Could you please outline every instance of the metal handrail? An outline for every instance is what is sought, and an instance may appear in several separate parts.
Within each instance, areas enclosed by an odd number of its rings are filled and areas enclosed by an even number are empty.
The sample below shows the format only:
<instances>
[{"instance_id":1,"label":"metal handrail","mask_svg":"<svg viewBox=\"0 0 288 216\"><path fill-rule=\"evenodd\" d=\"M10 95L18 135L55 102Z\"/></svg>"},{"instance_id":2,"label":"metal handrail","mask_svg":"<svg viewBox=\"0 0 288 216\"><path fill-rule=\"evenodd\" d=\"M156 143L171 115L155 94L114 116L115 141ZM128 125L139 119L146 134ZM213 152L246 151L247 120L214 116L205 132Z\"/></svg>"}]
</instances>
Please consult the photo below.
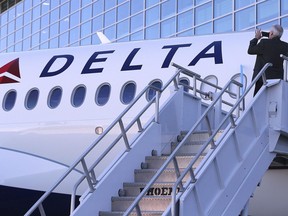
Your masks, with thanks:
<instances>
[{"instance_id":1,"label":"metal handrail","mask_svg":"<svg viewBox=\"0 0 288 216\"><path fill-rule=\"evenodd\" d=\"M144 89L143 89L135 99L126 108L119 116L116 120L112 122L110 126L88 147L82 154L70 167L58 180L50 189L46 191L34 205L26 212L25 216L28 216L32 214L36 209L40 207L43 202L59 185L77 166L79 164L85 162L84 158L88 155L103 138L120 122L125 115L142 96L146 93L148 89L153 88L154 90L156 89L149 85ZM90 190L94 190L94 185L91 181L91 177L89 174L94 169L86 169L86 171L82 177L80 177L84 179L86 178L87 179ZM149 99L146 109L153 103L157 100L155 95L150 101ZM124 136L122 130L122 133L115 139L118 141ZM126 132L131 128L133 124L131 123L127 128ZM110 145L109 151L110 150L111 150L113 146ZM107 150L103 153L107 154ZM99 156L103 159L103 155ZM160 104L155 104L156 107ZM113 144L117 143L114 140ZM142 112L144 111L141 112L142 114L146 111ZM85 167L83 167L84 169L85 171ZM134 124L136 121L135 119Z\"/></svg>"},{"instance_id":2,"label":"metal handrail","mask_svg":"<svg viewBox=\"0 0 288 216\"><path fill-rule=\"evenodd\" d=\"M228 118L233 119L231 118L233 114L233 113L239 105L245 98L257 81L262 77L263 81L263 84L266 85L267 83L265 72L268 67L272 66L272 64L267 62L255 78L250 84L245 91L241 96L236 102L229 112L228 112L226 116L218 126L210 137L202 146L199 150L199 151L196 155L191 161L188 166L184 169L182 173L175 183L172 190L172 202L171 206L172 216L176 216L176 210L175 206L177 201L176 198L177 188L179 184L182 184L183 178L188 174L186 173L191 172L193 166L199 158L204 151L215 137L221 129L224 124L228 119ZM201 119L196 123L196 125L189 132L183 140L179 144L180 147L174 150L178 150L187 140L187 139L194 131L200 123ZM234 119L232 123L231 121L231 126L235 128L235 121ZM196 179L195 177L194 182L192 179L192 183L195 183ZM205 112L202 117L203 119L205 116Z\"/></svg>"},{"instance_id":3,"label":"metal handrail","mask_svg":"<svg viewBox=\"0 0 288 216\"><path fill-rule=\"evenodd\" d=\"M178 151L183 145L185 140L186 141L188 136L186 134L186 137L183 141L179 143L175 149L170 155L152 178L141 192L136 198L126 211L125 210L124 216L128 216L133 210L135 208L138 206L139 209L139 203L141 199L145 196L149 189L156 181L166 168L171 161L176 159L176 155ZM227 92L227 88L229 87L232 82L240 87L238 88L242 87L242 84L232 79L224 86L218 96L210 105L203 114L200 119L200 120L197 121L195 125L189 133L190 135L197 128L202 121L207 115L211 109L213 109L216 104L225 92ZM194 157L198 159L201 155L202 151L201 153L197 153ZM176 168L176 172L180 172L180 170L175 167ZM137 212L137 215L141 215L141 212ZM192 170L192 177L194 176Z\"/></svg>"},{"instance_id":4,"label":"metal handrail","mask_svg":"<svg viewBox=\"0 0 288 216\"><path fill-rule=\"evenodd\" d=\"M222 87L219 86L204 79L201 79L199 74L196 74L196 73L189 70L175 63L172 63L171 65L177 68L182 70L183 72L181 73L188 75L188 76L192 74L195 75L199 75L197 76L196 76L201 82L209 85L212 87L213 87L219 90L222 90ZM238 95L228 90L225 90L225 92L230 94L231 95L235 97ZM200 91L202 90L197 90L197 92L201 94L205 94L207 92ZM189 86L184 85L187 87ZM236 82L238 83L237 80Z\"/></svg>"},{"instance_id":5,"label":"metal handrail","mask_svg":"<svg viewBox=\"0 0 288 216\"><path fill-rule=\"evenodd\" d=\"M197 181L196 176L192 168L195 163L199 158L205 149L211 144L211 149L215 149L217 146L214 145L214 139L217 134L220 130L224 123L230 118L232 127L236 127L235 122L233 115L233 113L240 104L259 78L262 77L264 85L267 83L264 71L269 67L273 65L271 63L267 63L251 83L247 89L243 94L236 102L226 116L219 125L218 127L210 137L203 145L198 152L193 158L189 164L186 169L184 169L173 186L172 193L172 197L171 206L172 216L176 216L176 210L175 206L180 197L176 200L176 193L178 192L177 188L178 188L180 184L180 191L184 191L185 189L182 183L184 177L190 172L191 182L194 183ZM184 138L177 146L164 163L159 169L139 195L138 195L134 201L126 211L123 216L128 216L132 212L134 208L138 208L137 215L141 215L141 211L139 209L139 202L145 195L149 189L155 182L168 165L172 160L176 160L176 155L179 149L186 143L188 139L197 128L202 121L206 119L207 115L211 109L213 109L215 105L221 98L227 87L233 82L237 85L239 83L234 80L230 80L225 86L219 94L216 100L212 102L193 127L187 134ZM175 167L176 171L180 171L176 166Z\"/></svg>"},{"instance_id":6,"label":"metal handrail","mask_svg":"<svg viewBox=\"0 0 288 216\"><path fill-rule=\"evenodd\" d=\"M28 216L32 214L36 209L40 207L43 202L59 185L77 166L79 164L84 162L85 165L85 161L84 159L95 147L119 122L121 122L123 117L133 106L147 91L147 90L152 88L155 90L157 89L152 87L154 86L148 85L147 87L143 89L135 99L126 108L119 116L116 120L112 122L110 126L87 148L82 154L70 167L58 180L50 189L46 191L34 205L26 212L25 216ZM84 174L81 178L82 179L87 179L90 190L93 191L94 189L94 185L91 181L91 177L89 174L94 169L90 168L90 169L87 168L85 173ZM110 147L108 148L109 150L104 152L104 154L106 154L112 149L116 142L120 140L122 136L123 138L126 134L123 135L123 130L122 132L116 139ZM145 106L146 109L156 101L156 99L157 93L152 99L148 101L146 108ZM138 114L138 119L133 121L135 122L131 123L124 131L125 132L131 128L134 123L141 118L139 116ZM99 158L104 159L103 154ZM141 114L143 114L145 111L142 110ZM159 104L155 104L155 106L159 106ZM127 151L129 151L129 148L127 148ZM83 167L84 169L85 171L85 167Z\"/></svg>"},{"instance_id":7,"label":"metal handrail","mask_svg":"<svg viewBox=\"0 0 288 216\"><path fill-rule=\"evenodd\" d=\"M96 180L96 176L94 172L95 167L99 164L101 160L105 157L121 138L123 138L126 147L126 151L130 151L130 146L129 142L127 138L127 133L130 128L136 123L137 123L139 131L143 130L141 123L140 118L154 102L155 104L155 112L154 121L158 123L159 113L159 100L164 90L174 81L175 90L178 89L180 73L190 76L193 80L193 93L196 97L197 91L197 80L211 85L215 85L204 80L200 78L202 77L196 73L182 67L178 65L173 63L172 65L177 68L176 72L161 89L156 88L155 86L149 85L141 91L135 99L126 108L98 138L84 151L81 155L70 167L58 180L50 189L46 191L34 205L26 212L25 216L29 216L38 208L45 214L42 204L46 198L50 195L79 164L81 164L83 168L84 172L83 176L79 180L74 187L73 193L71 196L71 213L74 209L75 205L75 197L77 188L85 178L87 181L91 193L95 190L95 186L99 181ZM118 123L121 129L121 133L115 140L88 169L85 158L97 145ZM156 91L155 95L147 104L138 114L131 122L128 126L124 127L122 119L125 115L140 99L150 88ZM233 93L226 90L224 91L231 94ZM237 83L234 79L233 83Z\"/></svg>"},{"instance_id":8,"label":"metal handrail","mask_svg":"<svg viewBox=\"0 0 288 216\"><path fill-rule=\"evenodd\" d=\"M154 86L149 86L150 89L154 89L156 92L162 93L174 80L175 88L176 89L178 89L178 82L175 82L176 78L182 73L189 76L193 78L193 82L195 86L196 80L203 82L212 86L216 86L213 84L203 79L202 80L200 75L181 66L174 63L170 64L178 69L174 75L168 80L164 86L160 89ZM71 205L70 209L72 213L75 208L75 204L76 194L77 189L81 183L85 178L84 174L77 182L74 187L71 199ZM104 154L98 158L96 162L91 166L91 169L95 168L100 161L105 157L106 153L102 153ZM143 108L141 113L140 113L134 118L139 119L143 113L148 107L148 103L147 106ZM158 122L158 118L159 108L155 113L155 122ZM112 148L115 145L111 144L105 152L109 152ZM233 82L237 84L242 86L243 85L234 80ZM198 92L205 93L200 91L196 91L194 92L195 94ZM224 91L226 92L230 94L232 93L229 91ZM117 138L119 141L120 137L120 134ZM133 121L130 125L132 126L134 124ZM218 89L221 89L221 87L217 86ZM143 92L147 92L148 86L145 91ZM160 96L159 94L159 97L156 97L156 101ZM130 129L130 126L126 127Z\"/></svg>"}]
</instances>

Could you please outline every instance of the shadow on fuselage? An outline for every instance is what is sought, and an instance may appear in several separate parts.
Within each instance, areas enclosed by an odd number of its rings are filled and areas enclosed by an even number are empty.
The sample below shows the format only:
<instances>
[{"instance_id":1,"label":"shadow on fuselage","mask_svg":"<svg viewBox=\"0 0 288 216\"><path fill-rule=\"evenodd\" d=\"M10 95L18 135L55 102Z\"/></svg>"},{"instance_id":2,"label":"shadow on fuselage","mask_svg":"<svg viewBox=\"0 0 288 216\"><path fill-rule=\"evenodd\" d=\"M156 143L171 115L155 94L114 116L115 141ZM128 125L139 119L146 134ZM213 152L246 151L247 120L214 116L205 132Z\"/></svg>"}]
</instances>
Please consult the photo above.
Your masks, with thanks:
<instances>
[{"instance_id":1,"label":"shadow on fuselage","mask_svg":"<svg viewBox=\"0 0 288 216\"><path fill-rule=\"evenodd\" d=\"M11 187L4 186L0 186L0 215L7 216L23 216L36 201L42 196L44 192L40 191L30 190ZM62 216L69 215L70 211L70 205L71 195L63 194L58 194L54 193L49 196L45 201L43 205L47 216L51 215L56 216ZM40 216L39 210L36 210L31 216Z\"/></svg>"}]
</instances>

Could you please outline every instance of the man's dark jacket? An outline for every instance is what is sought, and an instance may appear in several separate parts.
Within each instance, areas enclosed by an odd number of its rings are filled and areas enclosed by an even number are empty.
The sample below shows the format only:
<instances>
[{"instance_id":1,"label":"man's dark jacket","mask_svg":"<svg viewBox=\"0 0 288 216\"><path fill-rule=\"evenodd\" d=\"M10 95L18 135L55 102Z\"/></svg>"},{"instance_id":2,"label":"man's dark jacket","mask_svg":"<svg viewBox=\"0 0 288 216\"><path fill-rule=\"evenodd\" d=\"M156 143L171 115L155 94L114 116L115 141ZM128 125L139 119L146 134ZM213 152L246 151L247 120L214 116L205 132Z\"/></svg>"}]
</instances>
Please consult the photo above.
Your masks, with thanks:
<instances>
[{"instance_id":1,"label":"man's dark jacket","mask_svg":"<svg viewBox=\"0 0 288 216\"><path fill-rule=\"evenodd\" d=\"M248 54L255 55L257 55L256 62L255 61L254 71L253 75L252 80L256 77L265 64L269 62L273 64L273 66L268 68L265 73L267 79L283 79L283 60L280 56L280 54L287 55L288 53L288 43L281 41L279 37L275 37L271 39L263 39L258 43L258 39L255 38L250 41L250 44L248 50ZM260 77L260 80L256 83L254 95L255 95L262 85L262 80Z\"/></svg>"}]
</instances>

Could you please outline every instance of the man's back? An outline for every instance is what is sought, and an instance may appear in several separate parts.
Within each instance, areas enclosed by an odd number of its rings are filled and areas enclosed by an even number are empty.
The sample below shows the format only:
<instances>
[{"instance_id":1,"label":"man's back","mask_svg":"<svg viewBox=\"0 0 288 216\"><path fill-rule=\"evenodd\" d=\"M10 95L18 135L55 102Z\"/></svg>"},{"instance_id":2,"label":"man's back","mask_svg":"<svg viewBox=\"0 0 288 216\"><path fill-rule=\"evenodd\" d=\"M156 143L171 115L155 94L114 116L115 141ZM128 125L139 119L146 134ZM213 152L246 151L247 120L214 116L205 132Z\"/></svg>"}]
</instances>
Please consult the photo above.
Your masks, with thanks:
<instances>
[{"instance_id":1,"label":"man's back","mask_svg":"<svg viewBox=\"0 0 288 216\"><path fill-rule=\"evenodd\" d=\"M250 41L250 45L248 51L249 54L253 54L257 55L257 58L255 64L254 71L258 72L262 69L265 64L269 62L273 64L273 66L268 68L266 74L268 79L271 78L283 78L283 60L280 56L280 54L287 55L288 53L288 43L285 42L280 40L280 38L276 37L277 38L267 39L263 39L257 44L258 39L254 39Z\"/></svg>"}]
</instances>

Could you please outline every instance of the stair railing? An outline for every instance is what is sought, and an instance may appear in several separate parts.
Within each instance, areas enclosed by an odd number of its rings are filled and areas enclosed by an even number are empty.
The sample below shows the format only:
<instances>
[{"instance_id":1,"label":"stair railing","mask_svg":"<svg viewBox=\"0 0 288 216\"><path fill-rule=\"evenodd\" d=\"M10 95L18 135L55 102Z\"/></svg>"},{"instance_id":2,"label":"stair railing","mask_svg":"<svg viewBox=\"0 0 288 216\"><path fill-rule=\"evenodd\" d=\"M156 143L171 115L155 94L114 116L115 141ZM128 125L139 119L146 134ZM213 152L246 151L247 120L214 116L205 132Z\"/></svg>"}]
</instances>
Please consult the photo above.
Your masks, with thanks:
<instances>
[{"instance_id":1,"label":"stair railing","mask_svg":"<svg viewBox=\"0 0 288 216\"><path fill-rule=\"evenodd\" d=\"M265 72L268 67L272 66L272 64L271 63L267 63L261 70L259 73L247 88L245 92L243 94L223 119L222 121L218 126L213 133L209 138L203 145L199 150L199 151L189 164L181 174L178 178L173 187L172 192L172 199L171 208L172 216L176 216L176 204L180 197L179 195L177 199L176 198L177 188L181 185L183 180L186 175L190 172L191 178L191 183L195 183L197 180L195 176L196 176L192 168L195 164L197 160L201 155L207 147L215 138L218 133L221 129L225 122L226 122L229 118L231 122L230 126L231 128L235 128L236 124L236 119L233 118L233 113L237 108L239 105L245 98L257 81L262 77L263 85L266 85L267 83ZM186 138L190 136L193 132L201 121L201 118L196 124L189 132L187 135L182 141L179 145L179 149L187 140ZM214 151L217 146L212 146L212 150ZM187 189L182 187L182 190L179 191L183 192L185 189ZM204 118L206 116L204 112L202 117ZM225 135L221 137L221 141L223 139ZM189 184L190 183L185 184L188 186Z\"/></svg>"},{"instance_id":2,"label":"stair railing","mask_svg":"<svg viewBox=\"0 0 288 216\"><path fill-rule=\"evenodd\" d=\"M140 117L145 113L152 104L155 104L155 112L154 121L158 123L159 111L159 101L161 89L151 85L149 85L143 89L135 99L126 108L111 124L81 155L69 168L57 181L50 189L46 191L32 207L26 212L25 216L30 216L37 208L40 212L41 216L45 216L46 215L42 204L51 193L64 181L73 170L76 170L76 167L81 164L84 172L77 183L74 189L78 187L82 181L86 179L87 181L90 192L93 192L98 181L95 174L94 169L105 157L122 138L126 147L126 151L129 151L131 149L127 134L128 130L136 123L138 127L138 131L140 132L144 130ZM85 159L88 154L102 141L104 137L108 136L110 131L118 124L121 132L102 154L97 159L88 169L88 167ZM130 109L143 97L145 97L147 91L151 89L155 91L155 96L149 100L145 106L141 109L136 117L124 128L123 119ZM76 192L73 192L71 196L71 203L70 208L71 214L75 207L75 197ZM175 74L174 78L177 76Z\"/></svg>"},{"instance_id":3,"label":"stair railing","mask_svg":"<svg viewBox=\"0 0 288 216\"><path fill-rule=\"evenodd\" d=\"M162 89L160 89L152 85L149 85L141 91L135 99L126 108L112 123L80 156L49 190L47 190L33 206L26 212L25 216L30 216L37 208L40 212L41 216L45 216L45 211L42 204L46 199L67 177L78 165L82 165L84 173L76 183L73 190L71 197L71 204L70 208L71 214L75 208L75 203L76 191L79 185L86 179L88 184L89 189L90 193L95 191L95 186L101 181L97 179L95 172L95 168L105 157L122 138L123 140L127 151L131 150L131 144L133 143L129 143L127 134L134 124L137 124L139 133L140 132L144 131L140 117L154 104L155 104L154 122L159 123L159 116L160 98L162 93L173 83L174 85L175 91L179 89L179 85L184 85L181 83L179 83L179 77L181 73L191 78L193 85L187 87L192 90L194 96L198 93L206 95L210 93L204 92L197 88L197 81L205 83L223 91L228 93L230 95L237 96L236 94L230 91L226 88L222 90L222 88L206 81L198 74L182 67L176 64L172 65L177 68L176 72L167 82ZM108 147L97 159L89 168L85 159L90 152L106 137L113 128L118 125L121 132L116 138ZM140 98L145 97L147 91L151 89L155 91L155 95L152 99L147 101L147 103L131 121L125 128L123 121L124 117L128 112L140 99ZM232 82L240 86L241 84L234 80ZM138 200L137 202L133 208L138 205ZM140 209L137 206L136 209ZM145 193L140 193L143 195Z\"/></svg>"},{"instance_id":4,"label":"stair railing","mask_svg":"<svg viewBox=\"0 0 288 216\"><path fill-rule=\"evenodd\" d=\"M266 85L267 83L265 72L268 67L273 65L270 63L266 63L259 73L247 88L243 94L236 102L229 112L225 116L222 121L217 127L213 133L209 138L202 146L199 150L195 157L193 158L189 164L183 171L176 181L173 187L172 191L172 195L171 208L172 216L176 216L176 204L180 197L179 195L176 199L177 188L178 188L180 184L180 192L184 192L190 183L194 183L197 181L196 174L193 170L193 166L199 158L204 151L215 138L218 133L221 129L225 122L230 119L231 122L230 127L233 128L236 126L236 120L233 116L233 112L236 110L239 105L245 98L257 81L262 77L263 85ZM187 142L189 136L191 136L201 122L203 118L206 118L208 109L202 116L199 120L188 133L184 139L179 144L173 153L173 159L177 152L185 142ZM191 181L187 183L185 189L182 182L184 178L190 172ZM217 145L211 145L212 152L216 149ZM221 137L221 141L228 132L228 131ZM211 107L207 108L211 110Z\"/></svg>"},{"instance_id":5,"label":"stair railing","mask_svg":"<svg viewBox=\"0 0 288 216\"><path fill-rule=\"evenodd\" d=\"M218 96L210 105L195 124L184 138L177 146L167 159L152 178L147 184L140 194L136 198L126 211L125 210L124 216L128 216L135 208L138 216L142 216L141 211L139 204L141 200L166 168L169 163L173 162L175 170L175 173L179 173L177 177L177 180L173 187L172 192L172 197L171 206L172 216L176 216L176 203L180 197L179 195L176 200L176 193L182 192L188 187L188 181L185 188L183 182L183 178L189 173L191 179L190 182L194 184L197 180L196 175L192 167L200 157L206 148L210 145L212 150L215 150L216 146L214 140L216 136L220 130L223 124L229 119L231 123L231 127L236 127L235 116L233 113L240 104L244 99L244 98L260 77L262 77L264 85L267 83L264 71L273 64L267 63L256 77L254 81L250 85L242 96L240 96L226 116L219 125L210 136L206 143L204 143L198 152L193 158L185 170L181 172L177 164L176 155L180 148L188 141L190 136L195 132L200 124L205 120L209 126L210 125L208 116L209 112L213 109L217 102L222 99L223 94L229 90L227 90L231 83L233 83L239 86L239 89L243 85L234 80L230 80L221 91ZM180 190L176 189L180 187Z\"/></svg>"},{"instance_id":6,"label":"stair railing","mask_svg":"<svg viewBox=\"0 0 288 216\"><path fill-rule=\"evenodd\" d=\"M220 100L220 98L222 102L222 97L224 93L233 94L228 89L231 84L234 84L239 87L239 94L240 90L243 86L242 84L231 78L228 83L222 88L214 85L217 89L221 89L217 96L202 115L200 119L196 123L190 131L188 136L186 135L183 141L179 143L175 149L156 173L141 192L136 198L126 211L125 210L124 216L128 216L135 208L138 216L142 216L141 211L139 204L142 198L145 196L149 189L156 181L159 177L164 171L170 162L173 162L175 170L175 173L178 173L177 177L183 177L177 163L176 156L178 151L184 144L187 140L190 135L195 131L202 122L204 120L207 122L209 130L211 131L213 137L216 135L212 131L211 123L208 117L209 112L211 111ZM175 67L180 71L185 74L189 74L188 70L176 64L171 64ZM190 171L190 175L192 182L196 182L196 177L192 168L189 168L188 171ZM211 149L216 147L213 139L211 139L206 143L211 144ZM198 160L201 155L202 151L195 156ZM189 87L196 92L204 93L198 90L197 90L192 87ZM184 190L182 182L180 185L180 191ZM232 112L231 114L232 116L231 121L235 119ZM239 95L232 94L238 98L239 98Z\"/></svg>"},{"instance_id":7,"label":"stair railing","mask_svg":"<svg viewBox=\"0 0 288 216\"><path fill-rule=\"evenodd\" d=\"M193 95L197 97L197 93L204 96L209 99L213 100L213 93L211 92L206 92L202 91L199 89L197 87L196 81L198 80L202 83L208 84L210 86L216 89L217 92L217 90L221 91L222 89L223 88L219 86L204 79L202 79L201 80L200 75L196 74L193 72L175 63L171 63L171 65L175 67L179 70L184 74L190 76L194 74L195 74L195 77L192 82L193 82L193 84L192 86L181 83L178 80L178 83L182 85L186 88L192 90ZM230 97L236 98L239 97L239 92L235 93L226 89L225 88L225 93L228 93ZM223 100L222 99L222 103L227 105L231 107L233 106L233 104L227 101ZM241 107L240 110L241 110L245 109ZM241 84L242 85L241 88L243 88L243 85ZM235 82L239 83L236 81L235 81ZM197 78L198 76L198 79Z\"/></svg>"},{"instance_id":8,"label":"stair railing","mask_svg":"<svg viewBox=\"0 0 288 216\"><path fill-rule=\"evenodd\" d=\"M288 65L288 57L282 54L280 54L280 57L284 59L285 61L284 65L284 69L283 80L287 82L288 80L287 79Z\"/></svg>"}]
</instances>

